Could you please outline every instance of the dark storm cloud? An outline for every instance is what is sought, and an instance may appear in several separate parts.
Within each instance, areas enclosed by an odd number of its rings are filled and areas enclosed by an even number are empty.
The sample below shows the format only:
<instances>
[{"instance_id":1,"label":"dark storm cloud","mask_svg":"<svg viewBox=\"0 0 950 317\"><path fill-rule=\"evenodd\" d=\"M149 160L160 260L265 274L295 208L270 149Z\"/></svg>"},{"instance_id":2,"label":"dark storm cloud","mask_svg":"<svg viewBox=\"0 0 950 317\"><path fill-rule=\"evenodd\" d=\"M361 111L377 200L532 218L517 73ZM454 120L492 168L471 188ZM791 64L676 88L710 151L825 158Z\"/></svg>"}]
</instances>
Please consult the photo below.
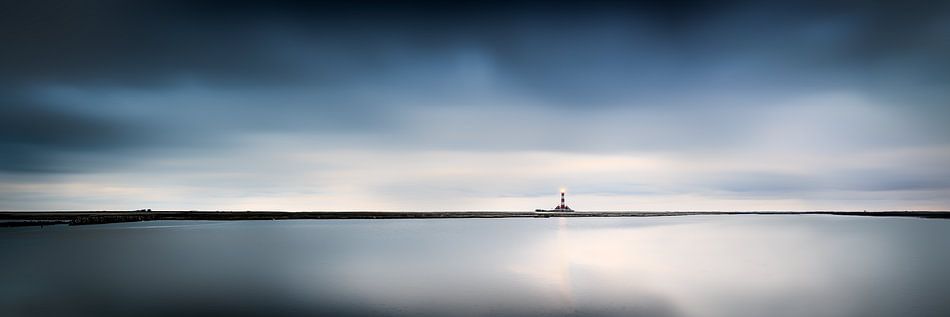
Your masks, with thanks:
<instances>
[{"instance_id":1,"label":"dark storm cloud","mask_svg":"<svg viewBox=\"0 0 950 317\"><path fill-rule=\"evenodd\" d=\"M122 135L129 128L92 117L87 114L70 113L44 105L21 100L4 100L4 107L0 109L0 141L11 144L17 144L74 148L93 147L117 145L125 142Z\"/></svg>"},{"instance_id":2,"label":"dark storm cloud","mask_svg":"<svg viewBox=\"0 0 950 317\"><path fill-rule=\"evenodd\" d=\"M168 9L153 3L112 1L69 3L37 1L6 4L2 39L8 45L2 56L2 66L6 81L18 84L33 84L51 81L88 85L146 85L163 84L173 76L193 75L198 77L224 81L254 78L258 81L271 78L267 75L278 71L286 76L293 74L292 68L282 67L274 60L262 55L259 47L245 37L252 37L249 31L222 26L222 30L212 25L198 26L188 21L176 18Z\"/></svg>"},{"instance_id":3,"label":"dark storm cloud","mask_svg":"<svg viewBox=\"0 0 950 317\"><path fill-rule=\"evenodd\" d=\"M865 72L883 68L920 65L937 66L914 70L934 77L944 73L948 64L939 58L949 52L946 2L793 2L788 4L716 3L699 1L613 2L392 2L388 1L240 2L138 2L106 1L67 3L37 1L4 4L2 68L7 82L59 81L127 85L138 83L162 83L171 77L188 76L225 83L290 84L306 78L332 84L351 76L373 76L374 68L402 48L423 58L455 46L474 45L488 50L518 83L549 93L572 87L582 95L615 92L624 86L615 82L639 82L646 87L660 87L684 80L699 66L701 80L710 80L702 67L715 67L718 59L758 57L769 59L763 73L785 66L832 67ZM280 51L307 48L314 58L289 58ZM281 32L300 34L296 41L281 43L273 39ZM349 67L334 68L341 63Z\"/></svg>"},{"instance_id":4,"label":"dark storm cloud","mask_svg":"<svg viewBox=\"0 0 950 317\"><path fill-rule=\"evenodd\" d=\"M70 154L98 152L103 151L107 152L139 146L151 139L144 126L137 126L132 122L120 122L101 117L94 113L85 113L73 111L21 97L16 93L0 94L0 154L0 170L18 172L49 172L74 170L80 163L68 158Z\"/></svg>"},{"instance_id":5,"label":"dark storm cloud","mask_svg":"<svg viewBox=\"0 0 950 317\"><path fill-rule=\"evenodd\" d=\"M162 1L148 2L101 1L70 3L36 1L5 4L2 39L7 45L1 58L6 80L18 83L25 81L59 81L114 85L161 84L176 76L191 76L210 81L264 84L274 80L283 85L305 78L333 82L353 72L363 73L398 46L409 46L413 54L436 51L455 42L495 36L509 31L510 24L524 18L538 15L549 20L562 18L571 23L567 14L553 14L569 9L584 9L581 5L533 4L362 1L268 2ZM313 60L289 60L278 51L310 46L319 67L304 73L298 71L301 65ZM275 31L302 34L301 42L271 43ZM599 11L619 5L606 3L592 7ZM341 62L351 67L333 70L333 64Z\"/></svg>"}]
</instances>

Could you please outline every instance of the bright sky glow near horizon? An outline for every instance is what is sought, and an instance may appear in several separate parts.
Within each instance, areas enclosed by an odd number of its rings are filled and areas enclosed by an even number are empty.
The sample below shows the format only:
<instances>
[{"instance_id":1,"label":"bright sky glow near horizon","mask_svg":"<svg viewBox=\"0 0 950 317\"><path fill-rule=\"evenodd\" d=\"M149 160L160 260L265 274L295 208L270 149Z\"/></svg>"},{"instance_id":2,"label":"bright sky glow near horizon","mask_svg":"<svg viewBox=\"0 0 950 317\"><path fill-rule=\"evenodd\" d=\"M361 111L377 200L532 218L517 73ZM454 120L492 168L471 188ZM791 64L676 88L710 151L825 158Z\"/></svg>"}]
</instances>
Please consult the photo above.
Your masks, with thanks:
<instances>
[{"instance_id":1,"label":"bright sky glow near horizon","mask_svg":"<svg viewBox=\"0 0 950 317\"><path fill-rule=\"evenodd\" d=\"M529 210L556 206L560 188L567 188L567 204L576 210L950 210L950 1L740 1L548 2L236 1L104 1L63 2L32 1L0 3L0 150L0 210L465 210Z\"/></svg>"}]
</instances>

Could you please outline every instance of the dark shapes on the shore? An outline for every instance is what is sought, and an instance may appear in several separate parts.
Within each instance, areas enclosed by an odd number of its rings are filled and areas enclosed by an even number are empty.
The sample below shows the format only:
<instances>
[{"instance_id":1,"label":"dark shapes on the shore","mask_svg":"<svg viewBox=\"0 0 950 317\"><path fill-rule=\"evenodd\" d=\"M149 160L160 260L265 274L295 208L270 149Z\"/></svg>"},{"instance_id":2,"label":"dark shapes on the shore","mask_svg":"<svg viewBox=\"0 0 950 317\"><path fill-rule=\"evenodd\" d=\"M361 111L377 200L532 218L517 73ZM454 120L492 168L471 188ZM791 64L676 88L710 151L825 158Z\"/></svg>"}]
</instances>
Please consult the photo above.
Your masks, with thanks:
<instances>
[{"instance_id":1,"label":"dark shapes on the shore","mask_svg":"<svg viewBox=\"0 0 950 317\"><path fill-rule=\"evenodd\" d=\"M78 225L101 224L113 223L146 221L153 220L159 220L156 218L148 215L122 214L120 215L92 215L76 217L70 223L70 225Z\"/></svg>"},{"instance_id":2,"label":"dark shapes on the shore","mask_svg":"<svg viewBox=\"0 0 950 317\"><path fill-rule=\"evenodd\" d=\"M37 221L10 221L0 222L0 227L20 227L37 226L41 227L51 225L69 224L72 222L66 221L44 221L41 220Z\"/></svg>"}]
</instances>

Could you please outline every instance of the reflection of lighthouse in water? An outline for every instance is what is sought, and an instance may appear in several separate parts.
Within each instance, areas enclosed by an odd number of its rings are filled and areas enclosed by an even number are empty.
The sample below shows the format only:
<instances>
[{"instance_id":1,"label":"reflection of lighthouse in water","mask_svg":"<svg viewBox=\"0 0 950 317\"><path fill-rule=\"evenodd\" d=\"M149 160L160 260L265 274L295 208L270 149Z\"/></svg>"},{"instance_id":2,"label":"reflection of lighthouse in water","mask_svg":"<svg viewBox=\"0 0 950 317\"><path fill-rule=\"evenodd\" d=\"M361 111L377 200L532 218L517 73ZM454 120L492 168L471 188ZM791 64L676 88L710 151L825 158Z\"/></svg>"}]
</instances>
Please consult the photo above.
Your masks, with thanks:
<instances>
[{"instance_id":1,"label":"reflection of lighthouse in water","mask_svg":"<svg viewBox=\"0 0 950 317\"><path fill-rule=\"evenodd\" d=\"M560 195L561 195L560 200L560 204L554 207L553 209L549 210L543 210L541 209L535 210L538 211L563 212L572 212L573 210L565 204L565 190L561 188Z\"/></svg>"}]
</instances>

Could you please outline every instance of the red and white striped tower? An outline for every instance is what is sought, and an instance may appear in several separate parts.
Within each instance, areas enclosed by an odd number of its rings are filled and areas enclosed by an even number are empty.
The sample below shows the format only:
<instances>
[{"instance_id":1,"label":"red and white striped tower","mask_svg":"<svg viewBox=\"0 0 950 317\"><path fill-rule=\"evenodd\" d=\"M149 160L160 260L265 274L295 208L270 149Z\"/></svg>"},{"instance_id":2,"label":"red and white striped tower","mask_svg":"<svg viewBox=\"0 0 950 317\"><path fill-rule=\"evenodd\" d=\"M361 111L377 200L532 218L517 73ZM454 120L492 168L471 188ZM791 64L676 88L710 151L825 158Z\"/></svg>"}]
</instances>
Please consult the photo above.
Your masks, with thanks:
<instances>
[{"instance_id":1,"label":"red and white striped tower","mask_svg":"<svg viewBox=\"0 0 950 317\"><path fill-rule=\"evenodd\" d=\"M537 209L534 211L539 212L574 212L571 208L567 206L565 200L565 195L566 191L563 187L560 191L560 204L555 206L553 209Z\"/></svg>"},{"instance_id":2,"label":"red and white striped tower","mask_svg":"<svg viewBox=\"0 0 950 317\"><path fill-rule=\"evenodd\" d=\"M565 190L562 189L560 193L561 195L561 197L559 209L567 209L567 208L565 204Z\"/></svg>"},{"instance_id":3,"label":"red and white striped tower","mask_svg":"<svg viewBox=\"0 0 950 317\"><path fill-rule=\"evenodd\" d=\"M565 194L566 190L562 188L560 192L561 196L560 204L553 209L556 211L573 211L571 208L566 205L565 200Z\"/></svg>"}]
</instances>

